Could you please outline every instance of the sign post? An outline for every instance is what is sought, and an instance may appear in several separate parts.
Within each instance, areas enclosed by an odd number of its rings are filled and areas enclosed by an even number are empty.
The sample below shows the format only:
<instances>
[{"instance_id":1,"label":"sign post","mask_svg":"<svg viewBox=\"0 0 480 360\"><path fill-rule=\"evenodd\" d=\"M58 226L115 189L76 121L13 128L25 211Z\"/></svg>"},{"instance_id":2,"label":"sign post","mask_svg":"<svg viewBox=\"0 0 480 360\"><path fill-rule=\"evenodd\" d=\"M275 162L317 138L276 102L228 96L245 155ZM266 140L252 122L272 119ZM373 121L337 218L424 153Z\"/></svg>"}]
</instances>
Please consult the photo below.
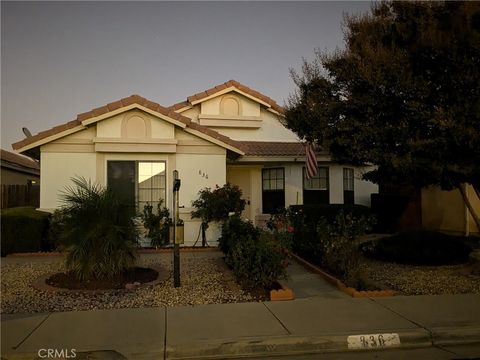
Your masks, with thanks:
<instances>
[{"instance_id":1,"label":"sign post","mask_svg":"<svg viewBox=\"0 0 480 360\"><path fill-rule=\"evenodd\" d=\"M173 174L173 227L174 259L173 257L174 269L174 287L181 287L180 278L180 262L179 241L177 241L177 228L179 217L179 190L181 185L181 181L178 176L178 171L174 169Z\"/></svg>"}]
</instances>

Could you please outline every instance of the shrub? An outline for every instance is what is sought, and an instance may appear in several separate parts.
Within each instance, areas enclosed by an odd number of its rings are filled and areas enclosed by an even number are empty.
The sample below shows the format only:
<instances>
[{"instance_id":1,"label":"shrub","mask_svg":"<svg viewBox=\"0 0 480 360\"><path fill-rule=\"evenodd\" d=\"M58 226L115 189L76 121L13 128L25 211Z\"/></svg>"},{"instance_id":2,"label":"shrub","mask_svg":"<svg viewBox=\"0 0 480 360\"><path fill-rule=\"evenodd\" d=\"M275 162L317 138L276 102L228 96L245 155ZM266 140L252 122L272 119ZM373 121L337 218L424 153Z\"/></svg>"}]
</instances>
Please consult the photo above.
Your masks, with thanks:
<instances>
[{"instance_id":1,"label":"shrub","mask_svg":"<svg viewBox=\"0 0 480 360\"><path fill-rule=\"evenodd\" d=\"M325 219L319 225L318 233L319 235L320 251L322 255L322 263L329 271L343 279L349 286L358 287L360 279L359 269L360 255L356 241L357 237L364 234L371 229L372 223L371 218L362 216L357 218L350 214L339 213L332 224L328 224Z\"/></svg>"},{"instance_id":2,"label":"shrub","mask_svg":"<svg viewBox=\"0 0 480 360\"><path fill-rule=\"evenodd\" d=\"M153 211L153 206L149 204L145 205L141 217L142 218L144 227L148 230L147 235L151 240L151 246L166 246L169 242L169 227L172 222L170 218L170 213L167 208L162 206L163 204L163 199L157 204L156 215Z\"/></svg>"},{"instance_id":3,"label":"shrub","mask_svg":"<svg viewBox=\"0 0 480 360\"><path fill-rule=\"evenodd\" d=\"M94 185L82 178L73 178L75 186L67 188L63 196L65 204L61 209L63 221L60 231L60 240L65 245L67 253L66 262L66 268L81 280L93 278L110 278L121 273L133 267L135 259L136 237L136 229L131 217L132 213L128 205L121 202L110 189Z\"/></svg>"},{"instance_id":4,"label":"shrub","mask_svg":"<svg viewBox=\"0 0 480 360\"><path fill-rule=\"evenodd\" d=\"M264 289L270 289L277 280L286 276L286 271L284 265L285 256L279 243L275 241L272 235L268 233L263 232L256 238L249 236L243 238L233 244L230 253L231 264L234 272L238 280L244 287L255 289L259 288Z\"/></svg>"},{"instance_id":5,"label":"shrub","mask_svg":"<svg viewBox=\"0 0 480 360\"><path fill-rule=\"evenodd\" d=\"M471 250L462 237L456 237L437 232L423 230L419 231L403 232L393 236L376 240L362 244L360 248L363 253L368 257L383 261L393 262L416 265L442 265L463 263L468 261L468 256Z\"/></svg>"},{"instance_id":6,"label":"shrub","mask_svg":"<svg viewBox=\"0 0 480 360\"><path fill-rule=\"evenodd\" d=\"M5 256L8 254L18 252L28 252L47 251L52 249L49 241L48 230L50 214L45 212L38 211L31 207L15 207L1 210L1 256Z\"/></svg>"},{"instance_id":7,"label":"shrub","mask_svg":"<svg viewBox=\"0 0 480 360\"><path fill-rule=\"evenodd\" d=\"M243 221L238 215L234 215L222 224L222 230L220 238L218 240L218 246L221 251L225 254L229 254L233 244L234 244L242 239L249 237L254 238L258 238L260 234L259 229L254 226L252 222L248 221Z\"/></svg>"},{"instance_id":8,"label":"shrub","mask_svg":"<svg viewBox=\"0 0 480 360\"><path fill-rule=\"evenodd\" d=\"M286 277L285 265L284 267L286 255L284 251L284 240L273 234L262 231L254 226L251 222L241 220L238 216L233 216L222 225L222 234L219 240L219 247L224 253L226 258L226 262L233 270L239 282L246 288L259 289L269 289L280 278Z\"/></svg>"},{"instance_id":9,"label":"shrub","mask_svg":"<svg viewBox=\"0 0 480 360\"><path fill-rule=\"evenodd\" d=\"M205 188L199 192L199 198L191 204L197 209L191 213L192 218L201 218L203 222L208 223L212 221L224 221L228 219L230 213L234 213L239 216L245 207L245 200L241 199L242 193L238 186L227 183L222 187L217 186L213 191L209 188Z\"/></svg>"},{"instance_id":10,"label":"shrub","mask_svg":"<svg viewBox=\"0 0 480 360\"><path fill-rule=\"evenodd\" d=\"M242 193L239 187L235 185L233 186L228 183L221 187L217 186L213 191L209 188L205 188L199 192L199 198L192 203L192 206L197 209L191 213L191 218L200 218L202 221L201 227L202 233L202 244L206 245L206 235L205 233L211 221L225 222L232 213L239 216L245 207L245 200L241 199Z\"/></svg>"}]
</instances>

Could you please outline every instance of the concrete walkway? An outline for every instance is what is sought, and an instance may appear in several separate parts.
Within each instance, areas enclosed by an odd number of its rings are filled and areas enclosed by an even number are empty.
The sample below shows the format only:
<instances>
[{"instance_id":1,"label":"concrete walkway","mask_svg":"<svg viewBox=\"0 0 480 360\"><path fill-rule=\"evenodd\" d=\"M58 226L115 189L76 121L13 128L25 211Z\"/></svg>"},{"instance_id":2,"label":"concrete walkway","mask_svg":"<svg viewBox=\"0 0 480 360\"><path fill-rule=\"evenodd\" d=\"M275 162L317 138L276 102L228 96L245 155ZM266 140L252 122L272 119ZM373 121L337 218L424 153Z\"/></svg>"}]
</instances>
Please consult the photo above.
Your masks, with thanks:
<instances>
[{"instance_id":1,"label":"concrete walkway","mask_svg":"<svg viewBox=\"0 0 480 360\"><path fill-rule=\"evenodd\" d=\"M286 285L294 291L296 299L301 299L315 296L327 299L343 299L349 297L345 293L341 292L317 274L310 272L294 260L291 260L291 262L287 269L288 278L279 282Z\"/></svg>"}]
</instances>

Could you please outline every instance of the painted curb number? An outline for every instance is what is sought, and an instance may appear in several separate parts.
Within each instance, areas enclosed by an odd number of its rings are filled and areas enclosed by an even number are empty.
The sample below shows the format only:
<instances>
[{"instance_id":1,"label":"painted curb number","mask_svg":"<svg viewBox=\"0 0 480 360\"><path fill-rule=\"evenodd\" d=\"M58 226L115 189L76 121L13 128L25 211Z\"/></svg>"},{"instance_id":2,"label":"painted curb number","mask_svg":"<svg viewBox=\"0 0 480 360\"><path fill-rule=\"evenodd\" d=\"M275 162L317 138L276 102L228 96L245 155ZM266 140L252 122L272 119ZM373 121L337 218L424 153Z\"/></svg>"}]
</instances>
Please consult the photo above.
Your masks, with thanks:
<instances>
[{"instance_id":1,"label":"painted curb number","mask_svg":"<svg viewBox=\"0 0 480 360\"><path fill-rule=\"evenodd\" d=\"M348 349L365 349L382 348L400 346L400 339L398 333L387 333L385 334L374 334L356 335L352 335L347 337Z\"/></svg>"}]
</instances>

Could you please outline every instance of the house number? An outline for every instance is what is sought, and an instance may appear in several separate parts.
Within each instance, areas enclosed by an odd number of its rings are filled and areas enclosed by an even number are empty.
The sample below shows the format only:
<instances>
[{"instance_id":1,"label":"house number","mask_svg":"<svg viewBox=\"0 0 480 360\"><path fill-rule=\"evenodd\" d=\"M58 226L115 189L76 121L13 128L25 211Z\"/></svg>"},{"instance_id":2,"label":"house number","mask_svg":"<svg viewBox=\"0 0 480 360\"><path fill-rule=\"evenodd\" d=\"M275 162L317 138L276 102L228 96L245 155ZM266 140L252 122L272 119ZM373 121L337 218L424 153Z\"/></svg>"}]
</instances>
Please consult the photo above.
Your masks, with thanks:
<instances>
[{"instance_id":1,"label":"house number","mask_svg":"<svg viewBox=\"0 0 480 360\"><path fill-rule=\"evenodd\" d=\"M354 335L348 336L347 341L349 349L369 349L390 347L399 346L400 344L400 339L397 333L389 333L387 334L374 334L358 335Z\"/></svg>"}]
</instances>

